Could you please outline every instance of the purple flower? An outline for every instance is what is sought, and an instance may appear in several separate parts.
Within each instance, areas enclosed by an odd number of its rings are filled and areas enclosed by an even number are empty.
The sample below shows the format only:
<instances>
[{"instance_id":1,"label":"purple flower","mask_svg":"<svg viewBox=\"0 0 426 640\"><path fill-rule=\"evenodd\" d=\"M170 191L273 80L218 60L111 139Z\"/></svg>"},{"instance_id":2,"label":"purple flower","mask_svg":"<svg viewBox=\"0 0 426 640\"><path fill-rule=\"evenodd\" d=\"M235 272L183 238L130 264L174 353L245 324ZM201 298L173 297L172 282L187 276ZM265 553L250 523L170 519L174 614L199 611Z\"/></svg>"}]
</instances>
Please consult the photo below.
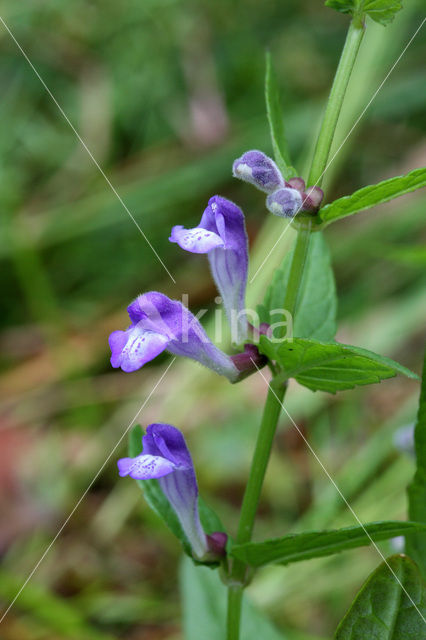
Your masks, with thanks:
<instances>
[{"instance_id":1,"label":"purple flower","mask_svg":"<svg viewBox=\"0 0 426 640\"><path fill-rule=\"evenodd\" d=\"M293 188L284 187L279 189L267 197L266 204L267 208L275 215L282 217L292 218L302 209L302 196L298 190Z\"/></svg>"},{"instance_id":2,"label":"purple flower","mask_svg":"<svg viewBox=\"0 0 426 640\"><path fill-rule=\"evenodd\" d=\"M173 227L169 240L176 243L182 248L193 253L207 253L215 282L222 297L225 309L231 326L233 340L238 343L243 342L247 335L247 321L245 311L245 291L247 282L248 264L248 241L245 226L244 215L240 208L230 201L219 196L215 196L210 199L197 228L187 229L180 225Z\"/></svg>"},{"instance_id":3,"label":"purple flower","mask_svg":"<svg viewBox=\"0 0 426 640\"><path fill-rule=\"evenodd\" d=\"M117 461L120 476L129 476L137 480L157 479L162 490L177 516L195 557L202 560L210 551L209 541L201 525L198 508L198 488L192 459L184 438L180 431L170 424L149 424L146 434L142 439L143 451L140 455L134 458L125 457Z\"/></svg>"},{"instance_id":4,"label":"purple flower","mask_svg":"<svg viewBox=\"0 0 426 640\"><path fill-rule=\"evenodd\" d=\"M179 302L170 299L166 296L157 292L151 292L138 296L127 309L132 323L126 331L114 331L109 338L109 344L112 352L111 363L114 368L121 367L123 371L130 372L135 371L167 349L170 353L191 358L222 375L226 376L232 382L237 380L239 373L231 359L211 342L201 325L194 315Z\"/></svg>"},{"instance_id":5,"label":"purple flower","mask_svg":"<svg viewBox=\"0 0 426 640\"><path fill-rule=\"evenodd\" d=\"M233 163L233 176L250 183L266 193L272 193L276 190L285 185L284 179L282 175L274 161L262 152L257 150L252 150L245 153Z\"/></svg>"}]
</instances>

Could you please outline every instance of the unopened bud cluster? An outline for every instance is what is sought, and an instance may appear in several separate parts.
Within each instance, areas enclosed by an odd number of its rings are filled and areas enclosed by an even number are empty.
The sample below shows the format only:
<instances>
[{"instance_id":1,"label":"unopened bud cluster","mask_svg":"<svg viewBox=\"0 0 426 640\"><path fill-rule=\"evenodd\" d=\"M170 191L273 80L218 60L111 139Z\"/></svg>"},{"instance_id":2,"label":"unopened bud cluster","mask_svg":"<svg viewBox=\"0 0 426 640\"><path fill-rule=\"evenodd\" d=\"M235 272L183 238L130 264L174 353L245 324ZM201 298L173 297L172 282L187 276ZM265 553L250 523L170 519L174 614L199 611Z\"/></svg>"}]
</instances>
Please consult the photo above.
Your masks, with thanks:
<instances>
[{"instance_id":1,"label":"unopened bud cluster","mask_svg":"<svg viewBox=\"0 0 426 640\"><path fill-rule=\"evenodd\" d=\"M293 218L301 211L314 213L318 210L323 198L323 192L318 186L306 187L304 180L297 176L286 181L274 161L259 150L253 150L245 153L233 163L233 176L252 184L259 189L267 193L266 206L273 214L282 217Z\"/></svg>"}]
</instances>

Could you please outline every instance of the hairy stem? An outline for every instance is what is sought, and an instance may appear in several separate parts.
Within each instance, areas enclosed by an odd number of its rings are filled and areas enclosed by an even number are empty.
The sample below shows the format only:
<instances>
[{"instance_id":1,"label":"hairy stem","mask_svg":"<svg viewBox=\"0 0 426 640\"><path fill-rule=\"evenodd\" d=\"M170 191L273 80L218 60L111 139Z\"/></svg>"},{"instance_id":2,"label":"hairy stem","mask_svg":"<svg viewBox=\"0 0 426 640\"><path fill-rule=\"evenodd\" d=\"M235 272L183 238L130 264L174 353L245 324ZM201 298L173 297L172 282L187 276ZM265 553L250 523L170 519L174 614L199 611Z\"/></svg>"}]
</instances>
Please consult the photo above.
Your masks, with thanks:
<instances>
[{"instance_id":1,"label":"hairy stem","mask_svg":"<svg viewBox=\"0 0 426 640\"><path fill-rule=\"evenodd\" d=\"M359 20L351 22L346 39L327 104L317 142L308 179L308 185L315 185L320 186L324 172L326 168L337 123L350 77L361 42L365 31L365 27Z\"/></svg>"}]
</instances>

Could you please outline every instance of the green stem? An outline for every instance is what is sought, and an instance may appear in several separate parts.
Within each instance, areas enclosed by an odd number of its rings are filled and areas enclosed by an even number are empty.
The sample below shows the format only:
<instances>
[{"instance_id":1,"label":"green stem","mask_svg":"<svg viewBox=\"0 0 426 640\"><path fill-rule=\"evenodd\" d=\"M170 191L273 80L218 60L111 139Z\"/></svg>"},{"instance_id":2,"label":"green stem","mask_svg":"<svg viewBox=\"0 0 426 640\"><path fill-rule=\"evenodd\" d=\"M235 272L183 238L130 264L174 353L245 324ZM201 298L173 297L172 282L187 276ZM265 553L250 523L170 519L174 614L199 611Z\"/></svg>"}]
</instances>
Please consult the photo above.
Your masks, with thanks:
<instances>
[{"instance_id":1,"label":"green stem","mask_svg":"<svg viewBox=\"0 0 426 640\"><path fill-rule=\"evenodd\" d=\"M308 221L304 225L300 227L298 232L290 270L286 292L284 302L284 309L294 317L296 310L297 301L299 293L308 251L312 222Z\"/></svg>"},{"instance_id":2,"label":"green stem","mask_svg":"<svg viewBox=\"0 0 426 640\"><path fill-rule=\"evenodd\" d=\"M272 387L270 383L259 430L246 489L244 494L236 540L240 544L250 541L253 529L262 487L269 459L284 396L286 388L283 384L280 388ZM227 640L238 640L241 614L241 604L244 587L247 581L248 566L241 561L234 559L229 577L227 623Z\"/></svg>"},{"instance_id":3,"label":"green stem","mask_svg":"<svg viewBox=\"0 0 426 640\"><path fill-rule=\"evenodd\" d=\"M237 544L241 544L250 541L252 533L259 500L273 442L278 420L281 410L281 403L283 399L285 391L285 387L276 389L270 385L268 389L268 393L259 430L249 476L243 500L236 540Z\"/></svg>"},{"instance_id":4,"label":"green stem","mask_svg":"<svg viewBox=\"0 0 426 640\"><path fill-rule=\"evenodd\" d=\"M351 22L339 63L335 76L316 145L308 181L308 186L316 185L320 186L324 172L326 168L337 123L350 77L361 42L364 34L365 28L362 22L358 19Z\"/></svg>"},{"instance_id":5,"label":"green stem","mask_svg":"<svg viewBox=\"0 0 426 640\"><path fill-rule=\"evenodd\" d=\"M242 602L243 590L243 586L230 586L228 590L227 627L227 640L238 640L240 635L241 608Z\"/></svg>"}]
</instances>

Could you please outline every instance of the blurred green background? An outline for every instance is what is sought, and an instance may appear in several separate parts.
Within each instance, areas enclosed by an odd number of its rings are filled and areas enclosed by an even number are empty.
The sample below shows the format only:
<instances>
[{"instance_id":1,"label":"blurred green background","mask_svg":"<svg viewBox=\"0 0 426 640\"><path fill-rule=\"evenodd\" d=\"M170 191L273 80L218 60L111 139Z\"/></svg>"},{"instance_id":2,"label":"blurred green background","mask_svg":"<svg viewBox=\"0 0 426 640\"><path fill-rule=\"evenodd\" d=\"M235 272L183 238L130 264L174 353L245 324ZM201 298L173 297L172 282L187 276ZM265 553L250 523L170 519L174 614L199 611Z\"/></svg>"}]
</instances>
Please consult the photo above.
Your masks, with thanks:
<instances>
[{"instance_id":1,"label":"blurred green background","mask_svg":"<svg viewBox=\"0 0 426 640\"><path fill-rule=\"evenodd\" d=\"M95 476L95 481L0 627L1 640L77 639L176 640L182 637L177 577L180 553L177 543L147 507L134 481L118 479L115 460L126 451L125 438L96 477L99 469L166 368L167 356L130 375L110 368L107 334L127 324L126 304L141 291L158 289L176 298L188 291L191 308L214 307L215 291L205 258L186 254L167 241L171 225L197 223L209 197L217 192L236 201L245 211L253 253L252 274L274 244L283 222L265 213L262 194L230 177L232 160L251 147L271 153L263 97L264 51L271 49L281 88L293 161L305 177L314 139L349 21L316 0L263 1L113 0L48 0L23 3L4 0L1 15L172 274L172 282L5 29L0 23L0 169L0 280L1 284L0 349L0 510L0 604L6 608ZM420 372L424 339L425 297L425 193L416 193L334 225L325 233L332 250L339 296L339 340L373 349ZM394 446L395 430L414 419L419 388L414 381L400 378L333 397L291 385L287 407L363 521L406 517L405 487L413 472L413 460ZM201 491L234 533L265 388L259 375L234 388L191 362L175 362L139 417L144 426L155 420L169 421L185 431L197 465ZM367 184L408 171L425 163L426 41L420 32L326 173L326 201ZM330 558L260 572L249 589L253 601L275 620L286 639L329 638L358 587L380 560L375 549L365 548ZM355 524L338 496L284 415L270 465L256 528L256 539L295 530ZM343 139L421 21L421 1L409 0L390 28L369 23L341 119L336 145ZM293 240L291 230L276 248L249 291L248 304L260 302L269 279ZM392 543L382 543L381 549L388 554Z\"/></svg>"}]
</instances>

